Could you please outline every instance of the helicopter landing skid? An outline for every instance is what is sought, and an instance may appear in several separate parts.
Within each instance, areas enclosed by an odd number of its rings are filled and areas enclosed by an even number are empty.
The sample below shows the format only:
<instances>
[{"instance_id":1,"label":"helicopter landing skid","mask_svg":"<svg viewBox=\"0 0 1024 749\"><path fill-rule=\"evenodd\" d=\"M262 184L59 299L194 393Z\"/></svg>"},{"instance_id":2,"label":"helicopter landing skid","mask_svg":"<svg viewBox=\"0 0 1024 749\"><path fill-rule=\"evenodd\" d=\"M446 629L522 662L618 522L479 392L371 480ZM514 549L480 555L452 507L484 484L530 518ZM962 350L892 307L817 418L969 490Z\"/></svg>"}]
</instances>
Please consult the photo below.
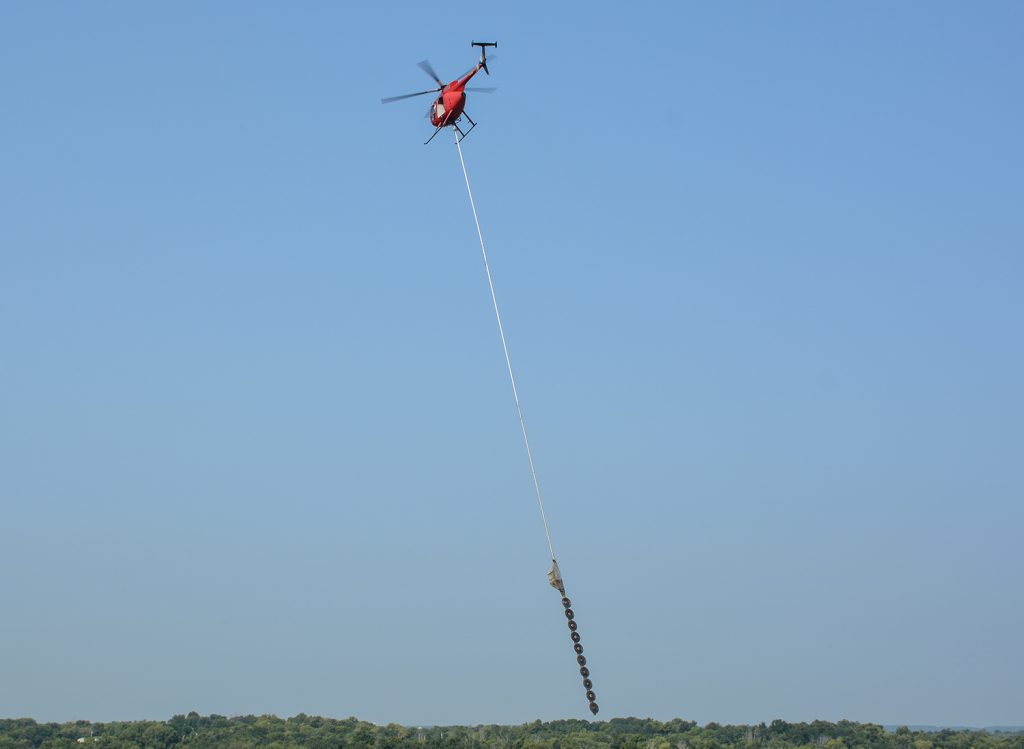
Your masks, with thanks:
<instances>
[{"instance_id":1,"label":"helicopter landing skid","mask_svg":"<svg viewBox=\"0 0 1024 749\"><path fill-rule=\"evenodd\" d=\"M464 112L463 115L471 124L471 126L465 133L459 128L457 123L454 123L453 126L460 135L459 142L461 143L476 126L477 124Z\"/></svg>"},{"instance_id":2,"label":"helicopter landing skid","mask_svg":"<svg viewBox=\"0 0 1024 749\"><path fill-rule=\"evenodd\" d=\"M424 146L430 143L434 138L443 128L444 127L437 127L434 132L427 141L424 142Z\"/></svg>"},{"instance_id":3,"label":"helicopter landing skid","mask_svg":"<svg viewBox=\"0 0 1024 749\"><path fill-rule=\"evenodd\" d=\"M471 124L470 128L464 132L462 130L457 123L453 123L449 126L456 130L459 136L459 142L465 139L468 135L477 125L468 115L463 114ZM425 145L429 144L434 138L445 126L443 126L435 129L434 133L428 139L424 144Z\"/></svg>"}]
</instances>

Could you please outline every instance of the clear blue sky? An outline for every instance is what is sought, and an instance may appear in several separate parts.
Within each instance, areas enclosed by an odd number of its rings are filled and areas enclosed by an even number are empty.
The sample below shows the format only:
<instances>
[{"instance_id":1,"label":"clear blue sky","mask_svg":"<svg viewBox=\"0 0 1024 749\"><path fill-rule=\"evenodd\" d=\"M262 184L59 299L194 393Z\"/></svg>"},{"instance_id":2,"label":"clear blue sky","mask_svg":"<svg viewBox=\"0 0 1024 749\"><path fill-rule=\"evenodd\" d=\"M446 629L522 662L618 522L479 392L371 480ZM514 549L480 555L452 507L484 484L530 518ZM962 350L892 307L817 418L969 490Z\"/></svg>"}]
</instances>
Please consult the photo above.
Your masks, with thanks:
<instances>
[{"instance_id":1,"label":"clear blue sky","mask_svg":"<svg viewBox=\"0 0 1024 749\"><path fill-rule=\"evenodd\" d=\"M499 93L469 100L480 126L465 144L556 543L605 716L643 715L737 722L846 718L890 723L1024 723L1024 508L1024 158L1020 3L327 3L4 3L0 8L0 473L0 715L58 719L165 718L177 712L320 714L416 724L588 717L557 596L545 583L546 554L455 149L446 134L425 149L424 99L381 107L378 98L427 88L416 62L428 56L446 79L473 64L472 38L500 41L490 81Z\"/></svg>"}]
</instances>

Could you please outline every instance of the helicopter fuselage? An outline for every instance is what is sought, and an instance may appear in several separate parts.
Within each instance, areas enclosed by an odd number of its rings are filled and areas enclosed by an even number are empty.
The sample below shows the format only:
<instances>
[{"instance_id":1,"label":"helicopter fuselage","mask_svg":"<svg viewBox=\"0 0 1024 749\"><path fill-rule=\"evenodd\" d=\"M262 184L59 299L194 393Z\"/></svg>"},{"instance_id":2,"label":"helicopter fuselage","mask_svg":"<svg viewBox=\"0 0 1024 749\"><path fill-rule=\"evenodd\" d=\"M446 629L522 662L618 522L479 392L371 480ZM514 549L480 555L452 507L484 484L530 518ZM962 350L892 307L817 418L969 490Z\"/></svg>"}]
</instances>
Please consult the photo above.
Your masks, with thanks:
<instances>
[{"instance_id":1,"label":"helicopter fuselage","mask_svg":"<svg viewBox=\"0 0 1024 749\"><path fill-rule=\"evenodd\" d=\"M434 102L429 113L430 122L435 127L441 127L453 124L462 115L466 101L465 87L468 82L483 66L479 64L462 78L455 80L445 86L441 94Z\"/></svg>"}]
</instances>

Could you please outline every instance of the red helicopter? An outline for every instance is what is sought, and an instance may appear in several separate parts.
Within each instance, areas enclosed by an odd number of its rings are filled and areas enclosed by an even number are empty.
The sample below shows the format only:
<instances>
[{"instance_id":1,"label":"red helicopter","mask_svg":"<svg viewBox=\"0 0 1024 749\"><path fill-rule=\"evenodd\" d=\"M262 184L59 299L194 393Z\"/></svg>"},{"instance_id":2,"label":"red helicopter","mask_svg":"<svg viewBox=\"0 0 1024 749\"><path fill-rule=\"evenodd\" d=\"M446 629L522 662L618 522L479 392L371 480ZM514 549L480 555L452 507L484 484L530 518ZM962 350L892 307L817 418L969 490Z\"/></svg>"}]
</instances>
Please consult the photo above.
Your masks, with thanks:
<instances>
[{"instance_id":1,"label":"red helicopter","mask_svg":"<svg viewBox=\"0 0 1024 749\"><path fill-rule=\"evenodd\" d=\"M466 83L481 69L489 75L486 57L486 47L496 47L497 43L480 43L473 41L470 46L481 47L481 56L479 61L473 68L460 78L444 84L426 59L418 63L419 67L438 84L437 88L421 92L381 99L382 104L431 93L441 92L426 115L436 129L424 145L429 143L443 127L452 126L458 133L461 142L477 124L465 113L466 91L485 93L493 93L496 89L492 87L467 88ZM464 133L459 126L458 122L464 116L472 126Z\"/></svg>"}]
</instances>

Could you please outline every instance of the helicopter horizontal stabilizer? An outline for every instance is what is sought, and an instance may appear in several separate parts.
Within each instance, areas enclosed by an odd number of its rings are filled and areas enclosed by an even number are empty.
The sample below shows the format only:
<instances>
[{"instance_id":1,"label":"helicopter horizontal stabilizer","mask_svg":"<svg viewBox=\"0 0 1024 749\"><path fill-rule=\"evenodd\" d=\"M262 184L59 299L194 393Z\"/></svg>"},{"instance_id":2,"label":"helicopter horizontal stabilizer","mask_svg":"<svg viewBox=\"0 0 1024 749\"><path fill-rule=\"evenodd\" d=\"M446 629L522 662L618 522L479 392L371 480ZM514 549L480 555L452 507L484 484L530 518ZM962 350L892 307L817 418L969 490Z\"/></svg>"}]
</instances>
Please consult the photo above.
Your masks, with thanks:
<instances>
[{"instance_id":1,"label":"helicopter horizontal stabilizer","mask_svg":"<svg viewBox=\"0 0 1024 749\"><path fill-rule=\"evenodd\" d=\"M479 64L488 76L489 74L489 70L487 66L486 55L486 47L497 47L497 42L485 43L472 41L470 46L476 46L481 48L481 56Z\"/></svg>"}]
</instances>

